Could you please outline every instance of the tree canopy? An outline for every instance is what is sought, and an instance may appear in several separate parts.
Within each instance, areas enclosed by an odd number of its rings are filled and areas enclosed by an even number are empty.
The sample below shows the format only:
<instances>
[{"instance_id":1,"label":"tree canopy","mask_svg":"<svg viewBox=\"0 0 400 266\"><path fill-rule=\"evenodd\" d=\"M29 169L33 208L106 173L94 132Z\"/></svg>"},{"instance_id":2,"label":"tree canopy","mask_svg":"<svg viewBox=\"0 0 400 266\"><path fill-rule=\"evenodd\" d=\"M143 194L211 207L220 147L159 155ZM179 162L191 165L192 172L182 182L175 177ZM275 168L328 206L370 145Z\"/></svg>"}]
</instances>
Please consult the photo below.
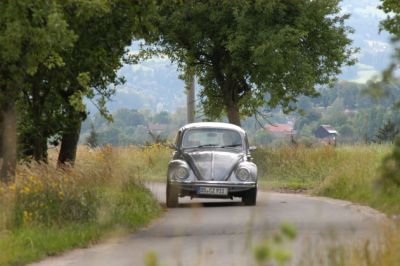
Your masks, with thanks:
<instances>
[{"instance_id":1,"label":"tree canopy","mask_svg":"<svg viewBox=\"0 0 400 266\"><path fill-rule=\"evenodd\" d=\"M293 108L291 104L300 95L316 95L315 86L330 83L340 71L341 66L352 64L351 54L355 51L349 47L351 41L346 35L352 31L344 23L348 16L340 14L339 1L331 0L312 1L308 0L239 0L210 0L206 1L159 1L158 12L153 21L155 30L144 36L147 42L180 63L180 67L191 66L203 87L200 94L205 113L209 117L214 118L226 113L231 123L240 124L240 116L252 115L260 107L266 105L273 107L281 104L287 112Z\"/></svg>"},{"instance_id":2,"label":"tree canopy","mask_svg":"<svg viewBox=\"0 0 400 266\"><path fill-rule=\"evenodd\" d=\"M41 0L35 1L27 0L10 1L6 0L0 2L0 122L0 137L2 141L0 156L3 160L1 167L0 179L6 181L10 179L14 176L17 150L16 117L16 102L22 93L22 89L31 87L30 79L37 73L39 68L48 69L63 65L64 61L61 55L64 51L72 47L75 37L74 33L69 29L60 6L60 1L56 0L47 1Z\"/></svg>"},{"instance_id":3,"label":"tree canopy","mask_svg":"<svg viewBox=\"0 0 400 266\"><path fill-rule=\"evenodd\" d=\"M0 87L0 146L1 178L5 179L14 176L17 145L17 118L21 154L32 156L39 161L46 160L47 145L49 137L61 139L61 147L59 158L61 164L74 161L82 120L87 116L83 101L84 96L91 99L97 97L96 106L105 114L105 102L114 92L112 85L123 81L116 73L123 63L123 57L136 34L149 29L145 18L152 13L152 1L104 0L89 1L83 0L10 0L0 1Z\"/></svg>"}]
</instances>

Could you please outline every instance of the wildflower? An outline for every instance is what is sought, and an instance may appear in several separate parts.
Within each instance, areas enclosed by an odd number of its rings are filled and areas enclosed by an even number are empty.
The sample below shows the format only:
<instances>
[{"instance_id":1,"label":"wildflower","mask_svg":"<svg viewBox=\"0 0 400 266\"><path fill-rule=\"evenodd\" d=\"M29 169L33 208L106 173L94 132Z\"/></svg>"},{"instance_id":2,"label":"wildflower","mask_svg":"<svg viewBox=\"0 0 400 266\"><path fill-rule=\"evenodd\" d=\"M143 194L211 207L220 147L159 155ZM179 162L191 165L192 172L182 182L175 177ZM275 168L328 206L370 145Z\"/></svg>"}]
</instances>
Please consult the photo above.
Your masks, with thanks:
<instances>
[{"instance_id":1,"label":"wildflower","mask_svg":"<svg viewBox=\"0 0 400 266\"><path fill-rule=\"evenodd\" d=\"M60 199L63 200L64 198L64 192L63 191L59 191L58 194Z\"/></svg>"},{"instance_id":2,"label":"wildflower","mask_svg":"<svg viewBox=\"0 0 400 266\"><path fill-rule=\"evenodd\" d=\"M16 186L15 183L11 183L8 187L10 191L15 191L16 190Z\"/></svg>"},{"instance_id":3,"label":"wildflower","mask_svg":"<svg viewBox=\"0 0 400 266\"><path fill-rule=\"evenodd\" d=\"M22 190L21 192L24 194L29 194L30 192L30 188L27 186L25 186Z\"/></svg>"},{"instance_id":4,"label":"wildflower","mask_svg":"<svg viewBox=\"0 0 400 266\"><path fill-rule=\"evenodd\" d=\"M32 220L32 215L33 217L32 213L29 212L25 210L23 212L23 222L26 224L30 223Z\"/></svg>"}]
</instances>

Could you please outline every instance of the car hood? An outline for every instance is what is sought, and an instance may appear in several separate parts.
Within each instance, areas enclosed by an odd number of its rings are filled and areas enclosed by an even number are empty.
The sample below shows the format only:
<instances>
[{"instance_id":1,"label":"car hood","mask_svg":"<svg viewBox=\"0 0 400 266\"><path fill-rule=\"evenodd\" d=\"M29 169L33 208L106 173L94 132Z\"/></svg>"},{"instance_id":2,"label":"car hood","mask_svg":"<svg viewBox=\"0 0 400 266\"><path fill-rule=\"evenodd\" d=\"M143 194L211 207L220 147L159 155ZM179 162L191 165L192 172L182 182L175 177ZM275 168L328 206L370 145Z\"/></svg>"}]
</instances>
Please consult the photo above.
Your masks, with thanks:
<instances>
[{"instance_id":1,"label":"car hood","mask_svg":"<svg viewBox=\"0 0 400 266\"><path fill-rule=\"evenodd\" d=\"M193 152L188 152L183 155L191 167L198 179L202 180L219 181L223 181L228 179L238 162L242 161L244 154L240 153L221 151L197 151Z\"/></svg>"}]
</instances>

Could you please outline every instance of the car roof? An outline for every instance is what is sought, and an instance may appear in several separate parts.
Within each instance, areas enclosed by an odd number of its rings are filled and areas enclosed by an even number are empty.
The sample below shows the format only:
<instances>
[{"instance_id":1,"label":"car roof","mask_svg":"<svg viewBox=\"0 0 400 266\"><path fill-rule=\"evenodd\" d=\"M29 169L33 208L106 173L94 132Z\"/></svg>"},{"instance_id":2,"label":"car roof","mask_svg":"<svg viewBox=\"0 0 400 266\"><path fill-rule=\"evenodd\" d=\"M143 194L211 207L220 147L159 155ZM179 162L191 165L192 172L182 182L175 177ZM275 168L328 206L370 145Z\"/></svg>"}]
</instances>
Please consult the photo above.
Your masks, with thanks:
<instances>
[{"instance_id":1,"label":"car roof","mask_svg":"<svg viewBox=\"0 0 400 266\"><path fill-rule=\"evenodd\" d=\"M244 130L240 127L233 124L218 122L197 122L195 123L191 123L186 125L181 128L180 127L180 131L184 131L188 129L199 128L213 128L228 129L237 131L243 134L245 134L245 130Z\"/></svg>"}]
</instances>

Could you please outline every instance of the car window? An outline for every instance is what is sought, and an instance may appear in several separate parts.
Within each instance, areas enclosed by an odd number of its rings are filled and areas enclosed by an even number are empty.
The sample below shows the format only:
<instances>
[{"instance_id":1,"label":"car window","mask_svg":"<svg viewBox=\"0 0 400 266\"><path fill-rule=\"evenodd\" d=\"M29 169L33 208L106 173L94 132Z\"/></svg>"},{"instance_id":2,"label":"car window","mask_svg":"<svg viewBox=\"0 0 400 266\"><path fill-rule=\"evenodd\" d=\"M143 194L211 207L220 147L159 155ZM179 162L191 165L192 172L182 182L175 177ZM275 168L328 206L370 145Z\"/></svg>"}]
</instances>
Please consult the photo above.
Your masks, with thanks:
<instances>
[{"instance_id":1,"label":"car window","mask_svg":"<svg viewBox=\"0 0 400 266\"><path fill-rule=\"evenodd\" d=\"M205 128L198 128L196 129L192 129L185 131L182 141L182 148L200 147L209 146L240 148L242 147L242 142L241 137L239 133L235 131L227 129Z\"/></svg>"}]
</instances>

